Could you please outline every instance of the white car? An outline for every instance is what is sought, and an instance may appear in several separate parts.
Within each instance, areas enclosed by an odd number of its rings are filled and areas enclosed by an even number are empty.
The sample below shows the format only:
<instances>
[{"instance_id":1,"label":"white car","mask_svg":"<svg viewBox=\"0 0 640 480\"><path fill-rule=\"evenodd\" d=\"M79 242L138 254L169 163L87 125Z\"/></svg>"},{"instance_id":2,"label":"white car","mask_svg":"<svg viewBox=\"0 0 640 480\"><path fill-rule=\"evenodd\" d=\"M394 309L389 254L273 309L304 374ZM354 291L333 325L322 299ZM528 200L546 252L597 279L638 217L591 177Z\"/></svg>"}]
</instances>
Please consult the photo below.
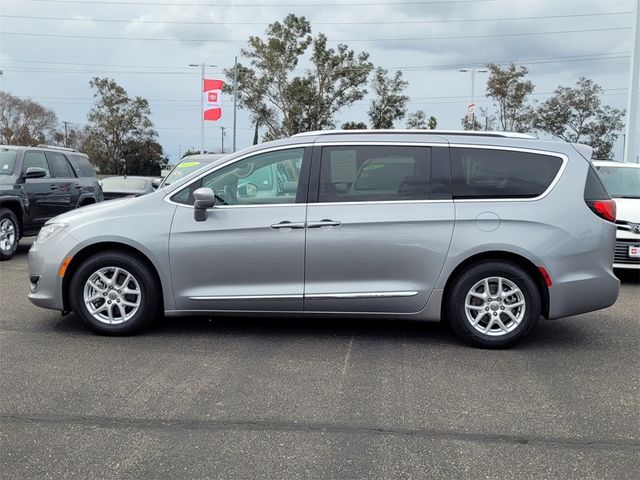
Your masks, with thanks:
<instances>
[{"instance_id":1,"label":"white car","mask_svg":"<svg viewBox=\"0 0 640 480\"><path fill-rule=\"evenodd\" d=\"M616 244L613 268L640 269L640 164L624 163L609 161L594 161L593 164L598 171L611 197L615 200L617 209L617 223Z\"/></svg>"}]
</instances>

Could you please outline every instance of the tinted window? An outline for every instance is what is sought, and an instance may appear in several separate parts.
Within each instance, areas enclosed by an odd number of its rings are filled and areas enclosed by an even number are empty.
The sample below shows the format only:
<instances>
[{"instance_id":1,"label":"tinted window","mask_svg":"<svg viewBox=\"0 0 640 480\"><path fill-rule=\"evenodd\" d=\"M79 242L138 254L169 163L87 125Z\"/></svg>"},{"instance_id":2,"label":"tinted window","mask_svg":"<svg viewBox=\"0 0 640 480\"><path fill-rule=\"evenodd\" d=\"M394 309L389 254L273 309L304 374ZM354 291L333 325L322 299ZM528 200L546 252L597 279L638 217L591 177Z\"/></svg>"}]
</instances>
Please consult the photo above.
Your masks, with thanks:
<instances>
[{"instance_id":1,"label":"tinted window","mask_svg":"<svg viewBox=\"0 0 640 480\"><path fill-rule=\"evenodd\" d=\"M210 188L215 192L219 205L250 205L296 203L304 152L303 148L296 149L285 150L260 154L244 159L222 168L206 176L200 181L195 182L172 197L173 201L185 204L193 204L193 191L201 186Z\"/></svg>"},{"instance_id":2,"label":"tinted window","mask_svg":"<svg viewBox=\"0 0 640 480\"><path fill-rule=\"evenodd\" d=\"M15 150L4 149L0 149L0 175L11 175L14 170L17 153Z\"/></svg>"},{"instance_id":3,"label":"tinted window","mask_svg":"<svg viewBox=\"0 0 640 480\"><path fill-rule=\"evenodd\" d=\"M451 154L454 198L531 198L541 195L549 186L557 174L562 162L561 158L554 156L504 150L468 148L451 148Z\"/></svg>"},{"instance_id":4,"label":"tinted window","mask_svg":"<svg viewBox=\"0 0 640 480\"><path fill-rule=\"evenodd\" d=\"M48 164L44 152L26 152L24 156L22 171L23 173L27 171L27 169L31 167L35 167L44 169L47 173L46 177L50 177L50 173Z\"/></svg>"},{"instance_id":5,"label":"tinted window","mask_svg":"<svg viewBox=\"0 0 640 480\"><path fill-rule=\"evenodd\" d=\"M72 178L76 176L73 172L69 163L64 155L57 153L47 153L51 170L52 176L58 178Z\"/></svg>"},{"instance_id":6,"label":"tinted window","mask_svg":"<svg viewBox=\"0 0 640 480\"><path fill-rule=\"evenodd\" d=\"M383 146L343 146L338 147L324 147L322 151L319 202L345 202L411 200L429 199L430 185L431 149L426 147Z\"/></svg>"},{"instance_id":7,"label":"tinted window","mask_svg":"<svg viewBox=\"0 0 640 480\"><path fill-rule=\"evenodd\" d=\"M74 169L78 177L96 177L95 171L93 167L89 161L85 156L81 155L77 155L70 154L69 158Z\"/></svg>"}]
</instances>

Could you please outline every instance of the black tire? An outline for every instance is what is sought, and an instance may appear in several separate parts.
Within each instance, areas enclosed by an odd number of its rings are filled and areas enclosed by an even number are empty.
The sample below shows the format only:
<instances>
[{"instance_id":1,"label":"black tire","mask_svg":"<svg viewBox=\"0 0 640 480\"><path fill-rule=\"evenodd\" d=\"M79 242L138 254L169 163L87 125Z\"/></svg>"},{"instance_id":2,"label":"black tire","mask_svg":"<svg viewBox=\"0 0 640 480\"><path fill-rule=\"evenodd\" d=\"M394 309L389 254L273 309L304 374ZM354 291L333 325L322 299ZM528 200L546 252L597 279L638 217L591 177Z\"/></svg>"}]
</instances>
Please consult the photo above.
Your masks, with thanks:
<instances>
[{"instance_id":1,"label":"black tire","mask_svg":"<svg viewBox=\"0 0 640 480\"><path fill-rule=\"evenodd\" d=\"M0 261L10 260L14 255L17 249L21 235L21 231L19 222L13 211L7 208L2 208L0 211L0 227L1 229L3 224L5 225L11 224L13 228L13 240L7 249L3 249L0 243ZM0 239L7 232L0 232Z\"/></svg>"},{"instance_id":2,"label":"black tire","mask_svg":"<svg viewBox=\"0 0 640 480\"><path fill-rule=\"evenodd\" d=\"M517 265L506 261L488 261L474 264L469 267L456 278L447 298L446 310L448 321L455 334L465 341L480 346L490 348L505 348L513 345L525 338L533 330L539 319L541 312L541 301L539 292L534 281L527 272ZM474 327L468 318L465 304L469 293L474 286L485 279L491 277L500 277L514 284L520 291L525 302L519 323L514 322L502 312L505 305L508 310L517 312L515 316L520 317L518 308L509 308L509 302L515 305L519 302L516 294L503 298L494 296L491 303L484 300L478 300L478 313L472 313L477 310L470 310L473 319L477 319L481 314L485 315L478 324L478 328ZM497 280L492 280L489 295L497 293ZM491 331L491 334L484 333L477 328ZM502 325L496 324L497 320L501 321ZM507 325L507 331L501 327Z\"/></svg>"},{"instance_id":3,"label":"black tire","mask_svg":"<svg viewBox=\"0 0 640 480\"><path fill-rule=\"evenodd\" d=\"M108 251L94 255L84 261L75 272L70 284L70 300L73 311L81 318L87 327L97 333L109 335L129 335L139 332L151 323L162 307L161 302L162 295L160 286L154 274L146 264L128 253L116 251ZM131 274L137 283L140 291L140 300L138 309L130 318L115 324L104 323L92 315L84 301L84 292L86 283L93 274L101 269L110 267L119 268ZM103 286L108 296L120 291L117 286L110 287L105 282ZM97 307L102 307L101 298L95 301ZM123 283L125 274L121 274L120 279ZM120 316L116 321L120 321L124 317ZM126 300L134 301L130 297ZM115 316L120 314L114 311ZM113 307L117 307L114 302Z\"/></svg>"}]
</instances>

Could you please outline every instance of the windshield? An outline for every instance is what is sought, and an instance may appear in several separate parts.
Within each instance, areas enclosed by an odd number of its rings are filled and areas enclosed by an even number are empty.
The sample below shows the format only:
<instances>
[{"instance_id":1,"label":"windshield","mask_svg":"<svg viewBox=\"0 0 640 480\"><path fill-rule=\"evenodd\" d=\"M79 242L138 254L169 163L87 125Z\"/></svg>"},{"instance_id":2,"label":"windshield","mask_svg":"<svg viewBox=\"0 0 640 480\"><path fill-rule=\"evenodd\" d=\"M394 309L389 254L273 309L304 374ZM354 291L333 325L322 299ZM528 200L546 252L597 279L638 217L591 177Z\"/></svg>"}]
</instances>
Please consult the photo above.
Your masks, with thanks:
<instances>
[{"instance_id":1,"label":"windshield","mask_svg":"<svg viewBox=\"0 0 640 480\"><path fill-rule=\"evenodd\" d=\"M103 191L107 192L120 191L140 191L144 190L148 187L149 181L144 179L120 178L114 177L116 178L106 178L102 180L103 184Z\"/></svg>"},{"instance_id":2,"label":"windshield","mask_svg":"<svg viewBox=\"0 0 640 480\"><path fill-rule=\"evenodd\" d=\"M203 166L211 162L210 160L194 160L190 161L184 161L178 164L167 176L164 181L163 185L169 185L185 177L194 172Z\"/></svg>"},{"instance_id":3,"label":"windshield","mask_svg":"<svg viewBox=\"0 0 640 480\"><path fill-rule=\"evenodd\" d=\"M603 182L609 194L613 197L640 198L640 168L636 168L608 166L601 166L597 168Z\"/></svg>"},{"instance_id":4,"label":"windshield","mask_svg":"<svg viewBox=\"0 0 640 480\"><path fill-rule=\"evenodd\" d=\"M13 150L5 149L0 149L0 175L9 175L13 174L14 169L17 155L17 151Z\"/></svg>"}]
</instances>

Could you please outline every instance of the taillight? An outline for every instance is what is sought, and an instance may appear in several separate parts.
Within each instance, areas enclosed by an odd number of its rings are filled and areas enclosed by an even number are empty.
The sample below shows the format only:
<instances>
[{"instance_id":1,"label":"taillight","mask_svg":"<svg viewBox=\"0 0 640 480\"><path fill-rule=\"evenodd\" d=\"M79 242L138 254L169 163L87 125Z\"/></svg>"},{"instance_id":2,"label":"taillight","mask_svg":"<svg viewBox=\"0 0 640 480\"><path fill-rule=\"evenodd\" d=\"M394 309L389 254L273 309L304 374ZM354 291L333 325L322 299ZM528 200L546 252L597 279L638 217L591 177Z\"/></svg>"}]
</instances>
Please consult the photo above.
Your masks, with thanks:
<instances>
[{"instance_id":1,"label":"taillight","mask_svg":"<svg viewBox=\"0 0 640 480\"><path fill-rule=\"evenodd\" d=\"M602 218L611 222L615 222L616 218L616 204L614 200L609 199L607 200L597 200L587 201L588 206L590 207L592 211Z\"/></svg>"},{"instance_id":2,"label":"taillight","mask_svg":"<svg viewBox=\"0 0 640 480\"><path fill-rule=\"evenodd\" d=\"M611 198L595 169L590 165L586 181L584 193L584 200L589 207L595 214L604 219L611 222L615 222L616 218L616 203Z\"/></svg>"}]
</instances>

